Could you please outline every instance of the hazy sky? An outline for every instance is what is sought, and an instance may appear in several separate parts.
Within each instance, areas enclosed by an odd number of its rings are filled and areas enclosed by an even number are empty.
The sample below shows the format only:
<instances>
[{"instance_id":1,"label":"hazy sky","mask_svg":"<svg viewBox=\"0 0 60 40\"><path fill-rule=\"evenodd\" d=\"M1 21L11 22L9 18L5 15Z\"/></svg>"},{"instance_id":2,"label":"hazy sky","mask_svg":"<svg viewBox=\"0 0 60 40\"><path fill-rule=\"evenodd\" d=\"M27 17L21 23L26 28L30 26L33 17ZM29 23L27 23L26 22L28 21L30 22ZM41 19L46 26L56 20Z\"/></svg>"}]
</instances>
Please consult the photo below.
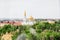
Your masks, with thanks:
<instances>
[{"instance_id":1,"label":"hazy sky","mask_svg":"<svg viewBox=\"0 0 60 40\"><path fill-rule=\"evenodd\" d=\"M24 10L26 10L27 16L28 18L31 14L34 18L60 18L59 6L60 2L59 0L0 0L0 18L24 18L24 14L23 16L24 12Z\"/></svg>"}]
</instances>

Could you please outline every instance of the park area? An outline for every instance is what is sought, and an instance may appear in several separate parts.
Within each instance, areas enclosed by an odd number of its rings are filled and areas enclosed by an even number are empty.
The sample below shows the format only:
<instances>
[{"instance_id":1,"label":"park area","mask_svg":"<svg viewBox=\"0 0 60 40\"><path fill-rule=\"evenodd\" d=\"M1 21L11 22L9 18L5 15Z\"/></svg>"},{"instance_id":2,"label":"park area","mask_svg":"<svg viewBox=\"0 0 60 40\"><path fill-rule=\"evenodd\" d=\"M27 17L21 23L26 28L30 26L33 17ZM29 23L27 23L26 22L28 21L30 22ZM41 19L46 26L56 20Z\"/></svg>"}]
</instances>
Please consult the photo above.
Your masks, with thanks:
<instances>
[{"instance_id":1,"label":"park area","mask_svg":"<svg viewBox=\"0 0 60 40\"><path fill-rule=\"evenodd\" d=\"M44 22L40 21L37 21L35 24L31 25L22 25L18 26L10 25L5 25L1 27L0 28L0 40L60 40L60 21L56 21L53 23Z\"/></svg>"}]
</instances>

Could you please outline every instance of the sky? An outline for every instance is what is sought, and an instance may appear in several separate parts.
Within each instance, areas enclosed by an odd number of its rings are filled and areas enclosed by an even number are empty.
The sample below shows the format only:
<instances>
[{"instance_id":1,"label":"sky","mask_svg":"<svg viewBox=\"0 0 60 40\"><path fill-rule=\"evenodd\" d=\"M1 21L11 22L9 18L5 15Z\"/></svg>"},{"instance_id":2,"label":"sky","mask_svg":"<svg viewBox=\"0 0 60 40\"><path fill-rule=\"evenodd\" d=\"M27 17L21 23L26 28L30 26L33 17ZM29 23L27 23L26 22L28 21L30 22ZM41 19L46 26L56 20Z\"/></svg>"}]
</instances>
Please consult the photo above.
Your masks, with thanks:
<instances>
[{"instance_id":1,"label":"sky","mask_svg":"<svg viewBox=\"0 0 60 40\"><path fill-rule=\"evenodd\" d=\"M60 9L59 7L60 5L60 1L58 0L0 0L0 18L20 18L18 19L23 18L24 18L24 12L26 9L27 19L29 16L33 16L35 18L45 18L43 19L47 18L48 19L49 18L56 19L60 18L60 11L59 13Z\"/></svg>"}]
</instances>

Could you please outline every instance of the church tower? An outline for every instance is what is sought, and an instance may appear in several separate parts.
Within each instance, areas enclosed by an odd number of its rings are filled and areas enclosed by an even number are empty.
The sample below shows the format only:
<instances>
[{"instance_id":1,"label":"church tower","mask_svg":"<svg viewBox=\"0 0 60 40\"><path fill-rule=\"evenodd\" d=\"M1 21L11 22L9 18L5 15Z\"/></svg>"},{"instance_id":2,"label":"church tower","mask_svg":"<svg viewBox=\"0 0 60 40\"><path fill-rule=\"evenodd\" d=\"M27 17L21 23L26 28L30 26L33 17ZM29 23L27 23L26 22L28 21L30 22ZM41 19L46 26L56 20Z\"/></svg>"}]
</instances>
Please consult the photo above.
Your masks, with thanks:
<instances>
[{"instance_id":1,"label":"church tower","mask_svg":"<svg viewBox=\"0 0 60 40\"><path fill-rule=\"evenodd\" d=\"M26 20L26 9L24 12L24 17Z\"/></svg>"},{"instance_id":2,"label":"church tower","mask_svg":"<svg viewBox=\"0 0 60 40\"><path fill-rule=\"evenodd\" d=\"M26 22L27 21L26 14L26 9L24 12L24 21Z\"/></svg>"}]
</instances>

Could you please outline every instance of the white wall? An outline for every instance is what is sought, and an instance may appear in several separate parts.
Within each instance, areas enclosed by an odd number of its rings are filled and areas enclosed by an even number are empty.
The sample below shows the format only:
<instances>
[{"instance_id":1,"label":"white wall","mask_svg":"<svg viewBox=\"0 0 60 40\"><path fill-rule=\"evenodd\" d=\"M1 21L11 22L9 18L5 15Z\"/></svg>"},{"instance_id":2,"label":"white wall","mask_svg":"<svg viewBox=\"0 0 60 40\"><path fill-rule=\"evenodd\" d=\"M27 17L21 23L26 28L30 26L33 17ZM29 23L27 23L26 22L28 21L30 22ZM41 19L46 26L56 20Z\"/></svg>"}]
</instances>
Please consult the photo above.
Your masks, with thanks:
<instances>
[{"instance_id":1,"label":"white wall","mask_svg":"<svg viewBox=\"0 0 60 40\"><path fill-rule=\"evenodd\" d=\"M60 18L59 11L59 3L60 1L58 0L0 0L0 18L23 18L24 17L23 14L25 9L27 12L27 17L29 17L31 15L36 18Z\"/></svg>"}]
</instances>

